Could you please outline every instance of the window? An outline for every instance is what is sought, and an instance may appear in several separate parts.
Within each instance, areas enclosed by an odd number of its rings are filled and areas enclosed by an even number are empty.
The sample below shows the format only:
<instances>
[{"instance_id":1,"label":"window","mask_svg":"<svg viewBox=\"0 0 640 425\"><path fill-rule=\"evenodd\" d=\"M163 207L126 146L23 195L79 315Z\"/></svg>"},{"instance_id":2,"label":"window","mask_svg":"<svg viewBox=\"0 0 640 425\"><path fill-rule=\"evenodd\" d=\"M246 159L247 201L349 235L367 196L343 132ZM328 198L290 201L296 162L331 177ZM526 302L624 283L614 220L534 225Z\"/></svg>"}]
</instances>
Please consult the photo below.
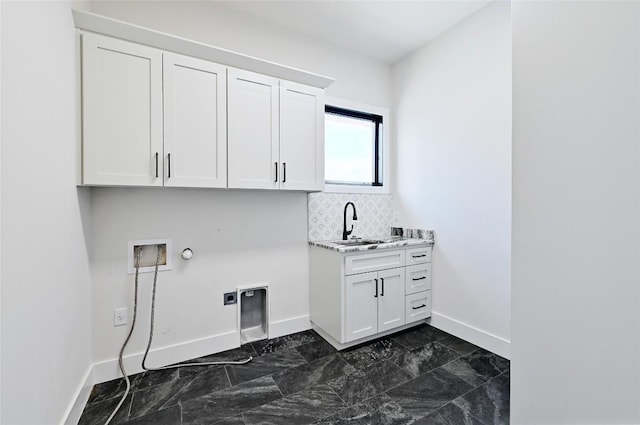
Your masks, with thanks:
<instances>
[{"instance_id":1,"label":"window","mask_svg":"<svg viewBox=\"0 0 640 425\"><path fill-rule=\"evenodd\" d=\"M383 116L376 114L327 105L325 109L325 183L333 185L368 186L383 186L382 137Z\"/></svg>"}]
</instances>

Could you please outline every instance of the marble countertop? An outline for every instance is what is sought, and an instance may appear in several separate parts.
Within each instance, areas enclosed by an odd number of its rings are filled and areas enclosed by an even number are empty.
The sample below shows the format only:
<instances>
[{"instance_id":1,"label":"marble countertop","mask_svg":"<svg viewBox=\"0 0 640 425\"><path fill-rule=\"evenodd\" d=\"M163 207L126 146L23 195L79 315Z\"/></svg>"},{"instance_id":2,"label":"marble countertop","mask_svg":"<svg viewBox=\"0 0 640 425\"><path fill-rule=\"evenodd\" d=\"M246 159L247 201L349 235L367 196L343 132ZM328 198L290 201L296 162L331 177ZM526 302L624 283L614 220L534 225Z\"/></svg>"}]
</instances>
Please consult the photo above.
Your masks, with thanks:
<instances>
[{"instance_id":1,"label":"marble countertop","mask_svg":"<svg viewBox=\"0 0 640 425\"><path fill-rule=\"evenodd\" d=\"M382 242L372 244L353 246L345 245L341 245L339 241L309 241L310 245L328 249L343 253L349 253L384 249L401 248L410 246L431 245L434 243L434 239L414 238L391 236L384 236L386 237L374 238L364 238L364 240L378 240Z\"/></svg>"}]
</instances>

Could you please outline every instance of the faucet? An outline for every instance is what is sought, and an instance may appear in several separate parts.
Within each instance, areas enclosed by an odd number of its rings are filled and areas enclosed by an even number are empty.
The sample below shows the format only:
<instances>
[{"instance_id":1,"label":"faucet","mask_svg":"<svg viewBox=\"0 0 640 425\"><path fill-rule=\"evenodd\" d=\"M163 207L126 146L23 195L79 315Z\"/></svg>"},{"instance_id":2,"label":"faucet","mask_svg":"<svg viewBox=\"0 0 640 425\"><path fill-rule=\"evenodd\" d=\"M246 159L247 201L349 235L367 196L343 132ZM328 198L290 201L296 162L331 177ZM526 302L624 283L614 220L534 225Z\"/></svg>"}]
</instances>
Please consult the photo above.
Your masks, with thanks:
<instances>
[{"instance_id":1,"label":"faucet","mask_svg":"<svg viewBox=\"0 0 640 425\"><path fill-rule=\"evenodd\" d=\"M343 224L343 233L342 238L343 240L347 240L348 235L352 234L353 228L353 223L351 226L351 230L347 231L347 209L349 205L351 205L353 209L353 221L357 220L356 209L356 208L353 202L347 202L345 205L343 219L344 219Z\"/></svg>"}]
</instances>

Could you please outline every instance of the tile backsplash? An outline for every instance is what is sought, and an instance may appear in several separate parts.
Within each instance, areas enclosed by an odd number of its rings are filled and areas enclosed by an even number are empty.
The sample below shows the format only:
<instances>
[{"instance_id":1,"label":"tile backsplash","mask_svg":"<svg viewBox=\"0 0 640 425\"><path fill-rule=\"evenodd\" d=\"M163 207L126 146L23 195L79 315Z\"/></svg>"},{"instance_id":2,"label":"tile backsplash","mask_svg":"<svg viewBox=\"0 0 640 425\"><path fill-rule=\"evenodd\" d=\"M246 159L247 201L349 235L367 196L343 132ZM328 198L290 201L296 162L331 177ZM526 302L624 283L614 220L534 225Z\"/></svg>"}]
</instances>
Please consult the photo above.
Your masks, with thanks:
<instances>
[{"instance_id":1,"label":"tile backsplash","mask_svg":"<svg viewBox=\"0 0 640 425\"><path fill-rule=\"evenodd\" d=\"M350 201L354 203L356 207L358 220L353 222L354 228L351 237L373 237L389 235L391 226L398 226L399 218L393 206L393 197L389 194L351 194L318 192L308 194L308 238L312 241L341 239L343 227L343 214L345 204ZM353 212L350 207L347 214L349 229Z\"/></svg>"}]
</instances>

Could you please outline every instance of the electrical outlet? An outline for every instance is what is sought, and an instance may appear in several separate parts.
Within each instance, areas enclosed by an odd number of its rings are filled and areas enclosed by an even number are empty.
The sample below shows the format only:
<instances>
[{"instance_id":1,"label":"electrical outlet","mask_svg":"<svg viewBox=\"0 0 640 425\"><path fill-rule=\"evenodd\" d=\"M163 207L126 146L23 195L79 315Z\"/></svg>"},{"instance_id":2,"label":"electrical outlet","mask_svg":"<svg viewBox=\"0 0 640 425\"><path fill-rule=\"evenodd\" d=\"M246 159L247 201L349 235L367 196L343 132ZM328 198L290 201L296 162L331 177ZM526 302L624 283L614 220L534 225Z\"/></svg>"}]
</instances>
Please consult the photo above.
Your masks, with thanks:
<instances>
[{"instance_id":1,"label":"electrical outlet","mask_svg":"<svg viewBox=\"0 0 640 425\"><path fill-rule=\"evenodd\" d=\"M236 304L237 302L237 295L235 291L233 292L229 292L224 294L224 305Z\"/></svg>"},{"instance_id":2,"label":"electrical outlet","mask_svg":"<svg viewBox=\"0 0 640 425\"><path fill-rule=\"evenodd\" d=\"M119 309L114 309L114 327L126 325L128 322L128 309L126 308L117 308Z\"/></svg>"}]
</instances>

